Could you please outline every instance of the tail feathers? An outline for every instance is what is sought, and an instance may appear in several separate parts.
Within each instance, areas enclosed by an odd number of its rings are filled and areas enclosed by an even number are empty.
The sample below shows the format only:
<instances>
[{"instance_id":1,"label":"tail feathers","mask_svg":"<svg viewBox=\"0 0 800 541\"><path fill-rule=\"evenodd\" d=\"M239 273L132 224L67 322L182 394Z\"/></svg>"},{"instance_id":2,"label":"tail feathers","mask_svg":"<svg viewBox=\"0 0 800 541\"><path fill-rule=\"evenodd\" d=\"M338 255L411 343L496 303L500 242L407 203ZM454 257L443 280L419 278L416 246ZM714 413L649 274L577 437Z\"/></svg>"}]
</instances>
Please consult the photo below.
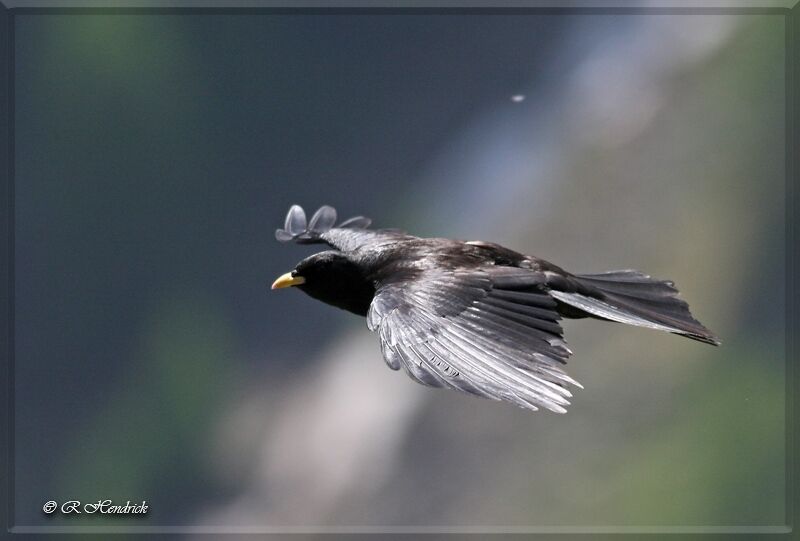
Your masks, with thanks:
<instances>
[{"instance_id":1,"label":"tail feathers","mask_svg":"<svg viewBox=\"0 0 800 541\"><path fill-rule=\"evenodd\" d=\"M720 340L709 330L693 317L686 302L676 296L680 294L671 281L660 281L638 271L632 270L622 270L598 274L576 275L579 282L586 287L586 292L576 293L550 292L560 301L580 309L596 317L613 321L660 330L677 334L712 345L721 345Z\"/></svg>"}]
</instances>

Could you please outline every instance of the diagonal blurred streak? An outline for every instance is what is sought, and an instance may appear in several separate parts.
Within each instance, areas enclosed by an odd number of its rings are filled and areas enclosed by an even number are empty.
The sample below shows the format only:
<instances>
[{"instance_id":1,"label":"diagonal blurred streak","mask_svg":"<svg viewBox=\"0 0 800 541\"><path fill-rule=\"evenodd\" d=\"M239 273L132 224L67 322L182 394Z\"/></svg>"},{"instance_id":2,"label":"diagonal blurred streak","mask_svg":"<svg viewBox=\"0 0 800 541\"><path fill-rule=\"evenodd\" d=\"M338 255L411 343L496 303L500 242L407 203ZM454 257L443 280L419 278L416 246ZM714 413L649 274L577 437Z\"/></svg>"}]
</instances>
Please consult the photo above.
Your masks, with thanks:
<instances>
[{"instance_id":1,"label":"diagonal blurred streak","mask_svg":"<svg viewBox=\"0 0 800 541\"><path fill-rule=\"evenodd\" d=\"M401 379L399 374L385 368L374 336L364 330L343 335L282 390L279 404L254 397L242 401L241 406L224 419L223 424L235 431L268 419L276 419L269 424L248 477L251 481L248 490L227 509L212 514L210 522L226 524L271 524L294 523L300 519L311 525L324 520L340 499L353 492L368 495L377 491L394 470L402 442L413 418L424 405L423 394L431 391ZM268 394L258 387L254 392L264 398ZM221 437L229 438L231 431L226 430ZM270 408L276 408L278 412L265 412Z\"/></svg>"},{"instance_id":2,"label":"diagonal blurred streak","mask_svg":"<svg viewBox=\"0 0 800 541\"><path fill-rule=\"evenodd\" d=\"M541 71L548 75L545 88L539 80L521 92L528 97L522 106L502 100L478 114L464 131L453 138L423 175L423 185L432 184L435 195L414 203L422 206L431 205L421 215L439 217L440 223L429 225L440 233L443 226L451 228L447 233L458 236L466 230L487 236L508 233L510 210L547 216L553 191L561 187L555 183L576 154L591 146L616 147L624 145L646 129L663 104L664 94L683 72L707 60L729 40L740 19L736 16L626 16L620 17L587 17L579 19ZM466 208L481 208L481 215L462 212Z\"/></svg>"}]
</instances>

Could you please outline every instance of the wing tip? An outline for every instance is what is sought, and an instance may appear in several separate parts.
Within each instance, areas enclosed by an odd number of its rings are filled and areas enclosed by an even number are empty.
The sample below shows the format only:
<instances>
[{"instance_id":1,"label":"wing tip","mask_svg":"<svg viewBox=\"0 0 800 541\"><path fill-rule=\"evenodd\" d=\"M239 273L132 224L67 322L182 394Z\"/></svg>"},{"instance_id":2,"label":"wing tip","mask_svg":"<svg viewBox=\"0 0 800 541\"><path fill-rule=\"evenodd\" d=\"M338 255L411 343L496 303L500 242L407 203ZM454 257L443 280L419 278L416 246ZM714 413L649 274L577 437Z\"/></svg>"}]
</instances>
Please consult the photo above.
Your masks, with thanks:
<instances>
[{"instance_id":1,"label":"wing tip","mask_svg":"<svg viewBox=\"0 0 800 541\"><path fill-rule=\"evenodd\" d=\"M284 228L275 230L275 237L280 242L312 243L318 241L324 233L334 228L367 229L372 221L364 216L355 216L335 225L337 218L337 212L335 208L329 205L322 205L307 222L305 210L299 204L292 204L288 211L284 223Z\"/></svg>"}]
</instances>

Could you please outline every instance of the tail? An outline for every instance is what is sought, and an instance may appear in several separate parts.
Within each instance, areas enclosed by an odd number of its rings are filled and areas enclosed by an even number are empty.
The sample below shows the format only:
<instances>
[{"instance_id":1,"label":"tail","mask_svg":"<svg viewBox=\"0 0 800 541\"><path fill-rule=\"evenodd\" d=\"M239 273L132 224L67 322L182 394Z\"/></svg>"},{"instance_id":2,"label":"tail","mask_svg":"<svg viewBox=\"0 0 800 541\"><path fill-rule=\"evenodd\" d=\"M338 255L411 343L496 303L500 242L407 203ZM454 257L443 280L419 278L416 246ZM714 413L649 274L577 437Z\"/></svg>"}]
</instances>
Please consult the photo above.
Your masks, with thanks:
<instances>
[{"instance_id":1,"label":"tail","mask_svg":"<svg viewBox=\"0 0 800 541\"><path fill-rule=\"evenodd\" d=\"M576 292L550 291L551 295L560 301L597 318L665 331L713 345L720 345L721 341L716 336L693 317L686 302L676 296L679 292L671 281L658 281L636 270L620 270L597 274L575 275L575 279L582 287Z\"/></svg>"}]
</instances>

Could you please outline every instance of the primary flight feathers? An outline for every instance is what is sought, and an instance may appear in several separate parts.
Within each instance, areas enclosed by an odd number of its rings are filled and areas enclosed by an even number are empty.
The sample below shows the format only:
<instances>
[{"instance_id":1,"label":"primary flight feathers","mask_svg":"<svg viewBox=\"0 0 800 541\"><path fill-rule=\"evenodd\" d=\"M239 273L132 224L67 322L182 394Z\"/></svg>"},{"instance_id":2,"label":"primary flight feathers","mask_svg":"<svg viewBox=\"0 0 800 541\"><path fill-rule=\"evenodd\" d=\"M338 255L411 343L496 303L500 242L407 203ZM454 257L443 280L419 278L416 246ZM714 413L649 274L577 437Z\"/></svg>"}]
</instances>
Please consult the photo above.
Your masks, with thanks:
<instances>
[{"instance_id":1,"label":"primary flight feathers","mask_svg":"<svg viewBox=\"0 0 800 541\"><path fill-rule=\"evenodd\" d=\"M333 228L337 218L337 211L331 206L322 206L316 211L307 224L305 211L298 205L293 205L288 211L283 229L277 229L275 233L276 239L281 242L295 241L299 243L312 243L319 239L322 234ZM348 219L335 227L339 228L364 229L370 226L371 220L362 216L357 216Z\"/></svg>"}]
</instances>

